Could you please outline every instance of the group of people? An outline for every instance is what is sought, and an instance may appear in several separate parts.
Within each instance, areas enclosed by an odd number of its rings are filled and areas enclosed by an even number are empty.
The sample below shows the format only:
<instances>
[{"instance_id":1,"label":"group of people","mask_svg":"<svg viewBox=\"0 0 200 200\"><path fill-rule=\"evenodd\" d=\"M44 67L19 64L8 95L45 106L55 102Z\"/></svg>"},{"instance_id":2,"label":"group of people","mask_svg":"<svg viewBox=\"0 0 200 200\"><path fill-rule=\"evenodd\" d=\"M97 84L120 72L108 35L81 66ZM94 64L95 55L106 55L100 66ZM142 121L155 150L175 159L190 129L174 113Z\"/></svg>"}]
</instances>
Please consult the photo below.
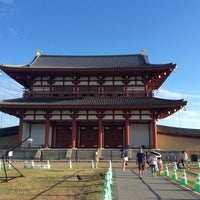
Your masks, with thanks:
<instances>
[{"instance_id":1,"label":"group of people","mask_svg":"<svg viewBox=\"0 0 200 200\"><path fill-rule=\"evenodd\" d=\"M144 171L146 163L148 164L151 169L153 175L155 175L158 167L160 173L163 173L163 166L161 158L161 156L152 154L147 158L146 159L146 155L143 151L142 146L141 148L140 146L139 151L136 156L137 157L136 162L137 167L138 165L139 172L139 176L141 180L144 172ZM125 149L122 149L121 157L122 161L122 170L125 171L126 167L128 164L128 149L124 148Z\"/></svg>"},{"instance_id":2,"label":"group of people","mask_svg":"<svg viewBox=\"0 0 200 200\"><path fill-rule=\"evenodd\" d=\"M146 157L145 152L144 154L143 150L141 146L139 149L139 152L137 154L137 163L139 170L139 176L141 180L144 172L145 164L147 163L149 166L153 175L154 177L155 175L158 170L161 175L163 172L163 162L161 158L161 154L160 154L157 152L150 152L151 155L147 158ZM188 162L187 164L188 156L186 152L187 151L182 151L179 156L179 158L177 162L177 168L181 169L180 165L181 163L183 168L186 168L186 165L188 168Z\"/></svg>"},{"instance_id":3,"label":"group of people","mask_svg":"<svg viewBox=\"0 0 200 200\"><path fill-rule=\"evenodd\" d=\"M154 177L156 174L157 168L159 171L161 175L163 172L163 165L161 157L161 155L152 153L151 154L148 158L146 158L146 154L143 151L142 146L141 148L140 146L139 151L136 156L137 156L136 165L138 166L139 172L139 176L141 180L143 176L146 163L148 164L150 168L153 175Z\"/></svg>"},{"instance_id":4,"label":"group of people","mask_svg":"<svg viewBox=\"0 0 200 200\"><path fill-rule=\"evenodd\" d=\"M146 163L147 163L152 173L154 177L155 175L158 170L161 175L163 172L163 162L161 158L161 154L154 152L150 152L150 157L149 155L147 159L146 153L143 152L143 148L141 147L140 146L139 151L136 155L136 165L138 166L139 172L139 176L141 180L143 176ZM125 172L126 166L128 166L128 148L125 148L121 150L122 168L123 172L124 170ZM180 164L182 164L183 168L185 168L187 164L188 156L186 152L184 151L182 151L177 162L177 166L180 170ZM99 161L100 155L99 149L96 149L95 154L95 167L98 168Z\"/></svg>"}]
</instances>

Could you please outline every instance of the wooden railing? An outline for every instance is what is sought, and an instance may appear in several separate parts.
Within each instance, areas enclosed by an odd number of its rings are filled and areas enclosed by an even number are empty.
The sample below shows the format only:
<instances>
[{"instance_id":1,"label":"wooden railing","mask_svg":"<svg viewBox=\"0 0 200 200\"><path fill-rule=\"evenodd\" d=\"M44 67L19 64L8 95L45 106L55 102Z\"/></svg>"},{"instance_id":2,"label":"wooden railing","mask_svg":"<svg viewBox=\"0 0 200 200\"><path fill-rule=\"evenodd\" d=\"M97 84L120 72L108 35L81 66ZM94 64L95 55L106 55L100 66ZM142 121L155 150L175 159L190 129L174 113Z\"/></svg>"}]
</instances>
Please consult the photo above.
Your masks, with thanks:
<instances>
[{"instance_id":1,"label":"wooden railing","mask_svg":"<svg viewBox=\"0 0 200 200\"><path fill-rule=\"evenodd\" d=\"M111 92L96 93L88 91L87 93L75 92L70 93L64 92L46 92L48 91L33 92L25 91L23 94L23 95L25 98L32 97L55 97L74 98L93 97L97 98L98 97L107 98L111 97L120 98L128 97L126 98L133 97L152 97L153 95L153 93L151 92L142 92L136 91L138 92L121 93L115 92L111 93Z\"/></svg>"}]
</instances>

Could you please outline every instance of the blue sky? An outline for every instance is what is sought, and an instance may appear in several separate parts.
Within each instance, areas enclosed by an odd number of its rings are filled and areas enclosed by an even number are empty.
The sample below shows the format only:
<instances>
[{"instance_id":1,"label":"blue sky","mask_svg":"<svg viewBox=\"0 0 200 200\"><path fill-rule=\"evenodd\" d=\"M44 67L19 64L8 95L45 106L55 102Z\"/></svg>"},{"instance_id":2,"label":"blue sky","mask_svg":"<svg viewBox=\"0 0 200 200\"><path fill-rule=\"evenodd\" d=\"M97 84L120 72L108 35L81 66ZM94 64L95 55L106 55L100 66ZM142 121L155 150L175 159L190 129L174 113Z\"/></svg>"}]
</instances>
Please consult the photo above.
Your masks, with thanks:
<instances>
[{"instance_id":1,"label":"blue sky","mask_svg":"<svg viewBox=\"0 0 200 200\"><path fill-rule=\"evenodd\" d=\"M183 128L191 128L200 129L200 88L199 90L200 79L199 75L200 69L199 63L200 51L200 0L187 1L175 0L123 0L58 0L54 1L46 0L0 0L0 42L1 46L0 53L0 63L17 65L30 63L33 59L37 50L42 50L42 54L55 55L103 55L126 54L136 54L141 53L141 49L146 49L150 62L156 64L162 64L172 62L177 63L177 68L155 94L157 97L169 99L184 99L189 102L186 108L169 117L162 120L158 120L158 124ZM21 97L23 88L4 73L0 77L0 100L4 99ZM18 120L4 113L0 113L0 127L5 127L18 125Z\"/></svg>"}]
</instances>

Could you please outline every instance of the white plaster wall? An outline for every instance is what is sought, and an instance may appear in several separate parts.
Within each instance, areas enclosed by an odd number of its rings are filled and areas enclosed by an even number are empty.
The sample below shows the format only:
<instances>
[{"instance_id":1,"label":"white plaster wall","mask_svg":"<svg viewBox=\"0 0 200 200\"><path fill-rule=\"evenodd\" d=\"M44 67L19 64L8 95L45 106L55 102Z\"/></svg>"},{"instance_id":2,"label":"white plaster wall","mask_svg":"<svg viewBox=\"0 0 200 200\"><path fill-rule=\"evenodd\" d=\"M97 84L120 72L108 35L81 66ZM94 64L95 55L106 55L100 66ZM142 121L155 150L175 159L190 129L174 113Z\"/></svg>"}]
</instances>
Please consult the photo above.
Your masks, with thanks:
<instances>
[{"instance_id":1,"label":"white plaster wall","mask_svg":"<svg viewBox=\"0 0 200 200\"><path fill-rule=\"evenodd\" d=\"M98 117L94 115L94 116L89 115L88 118L90 120L98 120Z\"/></svg>"},{"instance_id":2,"label":"white plaster wall","mask_svg":"<svg viewBox=\"0 0 200 200\"><path fill-rule=\"evenodd\" d=\"M119 115L117 115L116 117L115 115L115 120L124 120L124 117Z\"/></svg>"},{"instance_id":3,"label":"white plaster wall","mask_svg":"<svg viewBox=\"0 0 200 200\"><path fill-rule=\"evenodd\" d=\"M36 148L43 146L45 142L45 124L31 124L30 134L32 139L33 139L33 141L30 145L30 147L38 147ZM52 127L50 127L49 132L49 146L51 146L52 132ZM28 138L28 135L27 136Z\"/></svg>"},{"instance_id":4,"label":"white plaster wall","mask_svg":"<svg viewBox=\"0 0 200 200\"><path fill-rule=\"evenodd\" d=\"M149 134L149 125L147 124L130 124L130 147L137 148L143 145L148 148L150 146L149 141L150 137L149 136L150 132Z\"/></svg>"},{"instance_id":5,"label":"white plaster wall","mask_svg":"<svg viewBox=\"0 0 200 200\"><path fill-rule=\"evenodd\" d=\"M22 141L29 137L30 131L30 123L24 122L23 125L22 137ZM30 145L26 142L25 141L22 145L22 147L27 147Z\"/></svg>"},{"instance_id":6,"label":"white plaster wall","mask_svg":"<svg viewBox=\"0 0 200 200\"><path fill-rule=\"evenodd\" d=\"M87 118L87 116L81 115L76 119L79 120L86 120Z\"/></svg>"},{"instance_id":7,"label":"white plaster wall","mask_svg":"<svg viewBox=\"0 0 200 200\"><path fill-rule=\"evenodd\" d=\"M32 146L36 146L38 147L42 145L44 145L45 137L45 124L32 124L31 131L31 136L33 139L33 141Z\"/></svg>"}]
</instances>

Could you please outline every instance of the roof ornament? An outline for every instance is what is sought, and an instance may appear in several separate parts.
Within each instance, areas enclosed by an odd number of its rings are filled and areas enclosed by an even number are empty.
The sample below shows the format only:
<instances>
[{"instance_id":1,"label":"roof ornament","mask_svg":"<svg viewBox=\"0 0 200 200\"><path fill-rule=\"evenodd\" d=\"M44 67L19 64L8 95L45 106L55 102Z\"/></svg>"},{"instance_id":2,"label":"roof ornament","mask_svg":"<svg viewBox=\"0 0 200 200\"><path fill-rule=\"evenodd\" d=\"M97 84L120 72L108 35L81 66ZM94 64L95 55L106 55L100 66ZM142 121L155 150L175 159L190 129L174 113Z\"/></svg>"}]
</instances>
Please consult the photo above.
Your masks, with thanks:
<instances>
[{"instance_id":1,"label":"roof ornament","mask_svg":"<svg viewBox=\"0 0 200 200\"><path fill-rule=\"evenodd\" d=\"M38 57L41 56L41 50L37 50L36 53L37 58Z\"/></svg>"},{"instance_id":2,"label":"roof ornament","mask_svg":"<svg viewBox=\"0 0 200 200\"><path fill-rule=\"evenodd\" d=\"M143 49L142 48L141 53L144 57L146 55L146 51L147 50Z\"/></svg>"}]
</instances>

